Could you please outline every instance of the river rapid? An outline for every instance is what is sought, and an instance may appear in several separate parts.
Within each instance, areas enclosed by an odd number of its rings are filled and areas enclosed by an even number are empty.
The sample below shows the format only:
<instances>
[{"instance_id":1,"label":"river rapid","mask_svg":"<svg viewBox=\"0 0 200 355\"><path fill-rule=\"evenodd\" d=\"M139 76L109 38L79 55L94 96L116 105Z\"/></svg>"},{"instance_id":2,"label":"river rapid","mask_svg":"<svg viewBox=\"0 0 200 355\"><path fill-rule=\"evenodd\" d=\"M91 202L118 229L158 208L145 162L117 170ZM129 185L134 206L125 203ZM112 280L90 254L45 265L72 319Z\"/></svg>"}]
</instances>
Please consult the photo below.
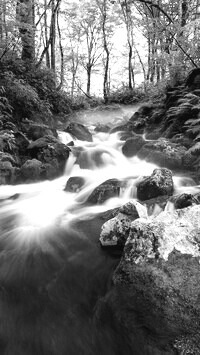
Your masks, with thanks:
<instances>
[{"instance_id":1,"label":"river rapid","mask_svg":"<svg viewBox=\"0 0 200 355\"><path fill-rule=\"evenodd\" d=\"M152 173L156 165L145 162L136 157L127 158L121 153L122 142L118 133L95 133L94 129L97 122L112 126L125 121L139 108L135 106L110 110L86 111L71 119L87 125L93 134L93 142L75 140L68 134L59 130L59 138L64 144L74 140L75 144L66 165L64 175L58 179L32 184L9 186L0 186L0 343L0 355L118 355L157 354L147 349L144 339L138 339L136 330L135 344L130 345L124 329L117 329L111 314L104 312L100 317L103 298L109 290L112 283L112 274L119 261L118 256L112 256L101 249L98 240L103 221L99 218L100 213L120 206L136 196L136 184L141 177ZM110 199L99 205L88 205L86 202L91 193L98 185L111 178L116 178L124 182L119 197ZM188 177L174 176L175 193L200 191L193 180ZM74 176L82 177L84 182L83 188L75 192L64 191L67 180ZM77 164L76 149L81 149L84 167ZM136 324L136 329L141 325Z\"/></svg>"}]
</instances>

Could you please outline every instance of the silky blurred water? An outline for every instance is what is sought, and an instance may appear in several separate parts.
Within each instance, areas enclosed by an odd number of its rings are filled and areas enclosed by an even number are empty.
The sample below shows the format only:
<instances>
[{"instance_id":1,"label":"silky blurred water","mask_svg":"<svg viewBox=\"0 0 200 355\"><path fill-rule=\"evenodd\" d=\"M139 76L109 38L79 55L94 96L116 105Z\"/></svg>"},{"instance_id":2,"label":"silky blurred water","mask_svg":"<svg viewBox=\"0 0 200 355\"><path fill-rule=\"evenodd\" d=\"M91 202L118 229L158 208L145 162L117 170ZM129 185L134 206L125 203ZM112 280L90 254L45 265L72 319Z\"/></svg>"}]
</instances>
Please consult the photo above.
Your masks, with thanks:
<instances>
[{"instance_id":1,"label":"silky blurred water","mask_svg":"<svg viewBox=\"0 0 200 355\"><path fill-rule=\"evenodd\" d=\"M119 261L117 257L111 256L101 249L98 240L102 223L104 223L98 214L117 207L136 197L137 184L141 177L152 173L156 165L143 161L136 157L126 158L121 151L122 143L119 134L94 133L94 125L101 120L104 124L116 119L116 109L112 112L98 112L94 118L95 112L85 113L81 116L80 121L88 124L93 133L93 143L75 140L63 176L53 181L46 181L38 183L13 186L0 186L0 346L0 355L113 355L162 354L150 349L145 342L136 331L134 340L130 340L124 329L118 329L109 310L103 317L100 312L102 299L109 290L112 283L112 274ZM95 188L106 180L116 178L123 182L119 196L98 205L87 205L87 199ZM174 176L175 193L200 191L193 180L188 177ZM76 176L84 178L84 185L77 192L68 192L64 191L67 180ZM70 134L59 132L60 140L66 144L72 140ZM125 120L124 112L119 111L119 123ZM77 148L82 149L77 163Z\"/></svg>"}]
</instances>

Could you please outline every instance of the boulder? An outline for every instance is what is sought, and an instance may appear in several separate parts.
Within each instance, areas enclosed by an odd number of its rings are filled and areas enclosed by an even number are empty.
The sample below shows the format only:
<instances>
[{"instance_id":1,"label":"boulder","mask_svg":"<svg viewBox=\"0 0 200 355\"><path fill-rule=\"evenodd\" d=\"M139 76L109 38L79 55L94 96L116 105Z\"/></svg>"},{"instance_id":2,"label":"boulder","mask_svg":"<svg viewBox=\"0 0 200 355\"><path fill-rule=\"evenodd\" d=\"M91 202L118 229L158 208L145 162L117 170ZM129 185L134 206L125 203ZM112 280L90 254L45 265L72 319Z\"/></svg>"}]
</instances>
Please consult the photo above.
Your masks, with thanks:
<instances>
[{"instance_id":1,"label":"boulder","mask_svg":"<svg viewBox=\"0 0 200 355\"><path fill-rule=\"evenodd\" d=\"M72 192L76 192L80 191L80 190L83 186L85 182L85 179L83 177L77 176L72 176L74 177L70 177L67 182L65 187L64 191Z\"/></svg>"},{"instance_id":2,"label":"boulder","mask_svg":"<svg viewBox=\"0 0 200 355\"><path fill-rule=\"evenodd\" d=\"M97 124L97 125L94 130L96 131L94 132L102 132L109 133L110 129L110 126L102 124L98 123L100 124Z\"/></svg>"},{"instance_id":3,"label":"boulder","mask_svg":"<svg viewBox=\"0 0 200 355\"><path fill-rule=\"evenodd\" d=\"M121 183L119 180L115 179L110 179L97 186L91 194L88 199L88 202L94 204L100 204L104 202L108 199L110 198L119 196Z\"/></svg>"},{"instance_id":4,"label":"boulder","mask_svg":"<svg viewBox=\"0 0 200 355\"><path fill-rule=\"evenodd\" d=\"M181 209L194 205L199 204L199 202L197 198L194 195L186 193L181 193L183 194L176 195L169 198L169 202L167 203L171 204L169 203L173 204L174 209Z\"/></svg>"},{"instance_id":5,"label":"boulder","mask_svg":"<svg viewBox=\"0 0 200 355\"><path fill-rule=\"evenodd\" d=\"M81 124L77 123L71 123L63 130L66 132L71 134L71 135L79 140L92 142L93 141L91 132L89 131L87 127Z\"/></svg>"},{"instance_id":6,"label":"boulder","mask_svg":"<svg viewBox=\"0 0 200 355\"><path fill-rule=\"evenodd\" d=\"M154 163L159 166L161 167L165 167L171 169L179 169L183 168L183 158L186 152L187 152L187 148L183 146L179 145L181 144L172 143L168 140L162 138L157 141L147 142L146 142L138 152L137 154L140 159L144 159L149 162Z\"/></svg>"},{"instance_id":7,"label":"boulder","mask_svg":"<svg viewBox=\"0 0 200 355\"><path fill-rule=\"evenodd\" d=\"M167 195L169 196L173 194L173 189L174 189L173 185L172 172L169 170L165 168L160 168L162 169L155 169L152 174L151 176L147 177L140 182L137 187L137 195L138 199L142 201L154 198L160 196Z\"/></svg>"},{"instance_id":8,"label":"boulder","mask_svg":"<svg viewBox=\"0 0 200 355\"><path fill-rule=\"evenodd\" d=\"M113 133L120 132L124 132L122 131L128 132L130 127L130 126L127 122L126 124L122 124L114 127L110 130L111 135Z\"/></svg>"},{"instance_id":9,"label":"boulder","mask_svg":"<svg viewBox=\"0 0 200 355\"><path fill-rule=\"evenodd\" d=\"M36 159L30 159L32 160L28 160L22 165L20 170L22 181L30 182L34 181L38 181L41 179L42 167L43 166L42 162Z\"/></svg>"},{"instance_id":10,"label":"boulder","mask_svg":"<svg viewBox=\"0 0 200 355\"><path fill-rule=\"evenodd\" d=\"M134 338L137 324L143 333L146 343L159 349L159 354L164 354L168 350L170 354L175 354L175 348L179 350L178 354L200 354L200 331L199 327L200 311L200 238L199 234L200 226L200 205L195 205L181 210L177 210L172 213L168 212L162 212L155 218L140 218L131 223L130 231L120 263L113 276L114 286L106 298L107 307L111 308L115 318L115 324L119 323L131 338Z\"/></svg>"},{"instance_id":11,"label":"boulder","mask_svg":"<svg viewBox=\"0 0 200 355\"><path fill-rule=\"evenodd\" d=\"M140 217L146 217L147 213L146 208L138 202L133 199L119 209L119 213L113 218L109 220L102 225L100 237L100 242L103 247L117 247L123 250L127 237L128 237L131 224L132 221Z\"/></svg>"},{"instance_id":12,"label":"boulder","mask_svg":"<svg viewBox=\"0 0 200 355\"><path fill-rule=\"evenodd\" d=\"M18 169L18 162L14 157L14 156L8 153L2 152L0 150L0 185L15 183Z\"/></svg>"},{"instance_id":13,"label":"boulder","mask_svg":"<svg viewBox=\"0 0 200 355\"><path fill-rule=\"evenodd\" d=\"M46 135L51 136L57 137L57 133L55 129L51 129L50 127L46 125L28 121L24 121L24 123L22 123L22 129L23 131L31 141L32 139L33 141L38 139L41 138Z\"/></svg>"},{"instance_id":14,"label":"boulder","mask_svg":"<svg viewBox=\"0 0 200 355\"><path fill-rule=\"evenodd\" d=\"M46 174L44 172L44 178L53 178L58 176L62 174L64 170L70 152L70 148L63 144L57 139L51 136L44 136L44 137L30 143L27 150L29 155L32 159L36 159L42 162L46 166L45 170ZM48 171L51 175L49 177Z\"/></svg>"},{"instance_id":15,"label":"boulder","mask_svg":"<svg viewBox=\"0 0 200 355\"><path fill-rule=\"evenodd\" d=\"M128 138L122 147L122 150L123 154L127 157L131 157L137 154L137 153L142 147L145 143L145 141L142 136L138 135L135 134L133 137Z\"/></svg>"},{"instance_id":16,"label":"boulder","mask_svg":"<svg viewBox=\"0 0 200 355\"><path fill-rule=\"evenodd\" d=\"M14 168L12 165L13 164L9 161L0 161L0 185L8 184L12 183L13 180Z\"/></svg>"}]
</instances>

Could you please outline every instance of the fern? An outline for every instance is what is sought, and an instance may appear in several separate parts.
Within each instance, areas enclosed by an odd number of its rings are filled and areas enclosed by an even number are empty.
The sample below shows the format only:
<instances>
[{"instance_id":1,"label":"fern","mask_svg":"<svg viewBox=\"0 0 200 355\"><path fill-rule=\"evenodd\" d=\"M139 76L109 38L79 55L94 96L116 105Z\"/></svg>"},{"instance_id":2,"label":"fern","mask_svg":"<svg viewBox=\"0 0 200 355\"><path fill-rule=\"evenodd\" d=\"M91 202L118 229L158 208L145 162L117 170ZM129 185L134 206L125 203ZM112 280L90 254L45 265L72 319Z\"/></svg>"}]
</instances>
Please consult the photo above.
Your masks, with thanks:
<instances>
[{"instance_id":1,"label":"fern","mask_svg":"<svg viewBox=\"0 0 200 355\"><path fill-rule=\"evenodd\" d=\"M200 124L200 117L195 119L190 119L185 122L185 126L192 125L193 126L199 124Z\"/></svg>"},{"instance_id":2,"label":"fern","mask_svg":"<svg viewBox=\"0 0 200 355\"><path fill-rule=\"evenodd\" d=\"M194 135L200 133L200 125L199 125L192 127L188 128L187 133L192 133Z\"/></svg>"},{"instance_id":3,"label":"fern","mask_svg":"<svg viewBox=\"0 0 200 355\"><path fill-rule=\"evenodd\" d=\"M188 135L192 135L195 139L196 141L199 140L200 136L200 115L199 117L187 120L184 125L184 128L186 128L186 132Z\"/></svg>"},{"instance_id":4,"label":"fern","mask_svg":"<svg viewBox=\"0 0 200 355\"><path fill-rule=\"evenodd\" d=\"M196 136L195 141L199 141L200 139L200 133ZM199 128L200 128L200 127L199 126Z\"/></svg>"},{"instance_id":5,"label":"fern","mask_svg":"<svg viewBox=\"0 0 200 355\"><path fill-rule=\"evenodd\" d=\"M198 142L188 150L188 153L190 153L194 155L198 155L200 152L200 142Z\"/></svg>"}]
</instances>

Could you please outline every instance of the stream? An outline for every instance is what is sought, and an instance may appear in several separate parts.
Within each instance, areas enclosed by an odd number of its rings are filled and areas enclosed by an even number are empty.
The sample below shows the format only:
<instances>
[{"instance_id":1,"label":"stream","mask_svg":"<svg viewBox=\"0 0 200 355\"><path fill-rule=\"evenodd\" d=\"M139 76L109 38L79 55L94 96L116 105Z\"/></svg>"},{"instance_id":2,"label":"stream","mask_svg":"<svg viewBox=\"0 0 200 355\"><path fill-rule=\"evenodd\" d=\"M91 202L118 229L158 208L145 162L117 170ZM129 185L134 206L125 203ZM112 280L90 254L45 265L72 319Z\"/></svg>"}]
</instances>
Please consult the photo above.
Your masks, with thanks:
<instances>
[{"instance_id":1,"label":"stream","mask_svg":"<svg viewBox=\"0 0 200 355\"><path fill-rule=\"evenodd\" d=\"M123 144L118 133L96 133L94 129L97 123L113 125L120 124L128 119L138 108L128 106L105 111L85 111L78 114L73 119L88 126L93 135L93 142L75 140L67 133L59 131L59 138L64 144L73 140L75 144L66 165L63 176L52 181L12 186L0 186L0 351L1 355L133 355L157 354L149 351L141 340L135 339L135 347L131 348L123 328L117 330L110 314L99 317L102 300L112 285L112 274L119 261L119 257L110 255L100 248L99 239L102 222L98 214L120 206L132 199L136 198L136 185L141 177L152 173L156 165L141 160L136 156L128 159L120 152ZM112 178L116 178L124 182L119 197L112 198L99 205L88 205L86 201L94 189L103 182ZM175 194L183 192L199 192L198 188L190 177L174 175ZM75 192L64 191L68 179L77 176L82 178L83 186ZM76 153L78 149L81 153L82 165L77 163Z\"/></svg>"}]
</instances>

